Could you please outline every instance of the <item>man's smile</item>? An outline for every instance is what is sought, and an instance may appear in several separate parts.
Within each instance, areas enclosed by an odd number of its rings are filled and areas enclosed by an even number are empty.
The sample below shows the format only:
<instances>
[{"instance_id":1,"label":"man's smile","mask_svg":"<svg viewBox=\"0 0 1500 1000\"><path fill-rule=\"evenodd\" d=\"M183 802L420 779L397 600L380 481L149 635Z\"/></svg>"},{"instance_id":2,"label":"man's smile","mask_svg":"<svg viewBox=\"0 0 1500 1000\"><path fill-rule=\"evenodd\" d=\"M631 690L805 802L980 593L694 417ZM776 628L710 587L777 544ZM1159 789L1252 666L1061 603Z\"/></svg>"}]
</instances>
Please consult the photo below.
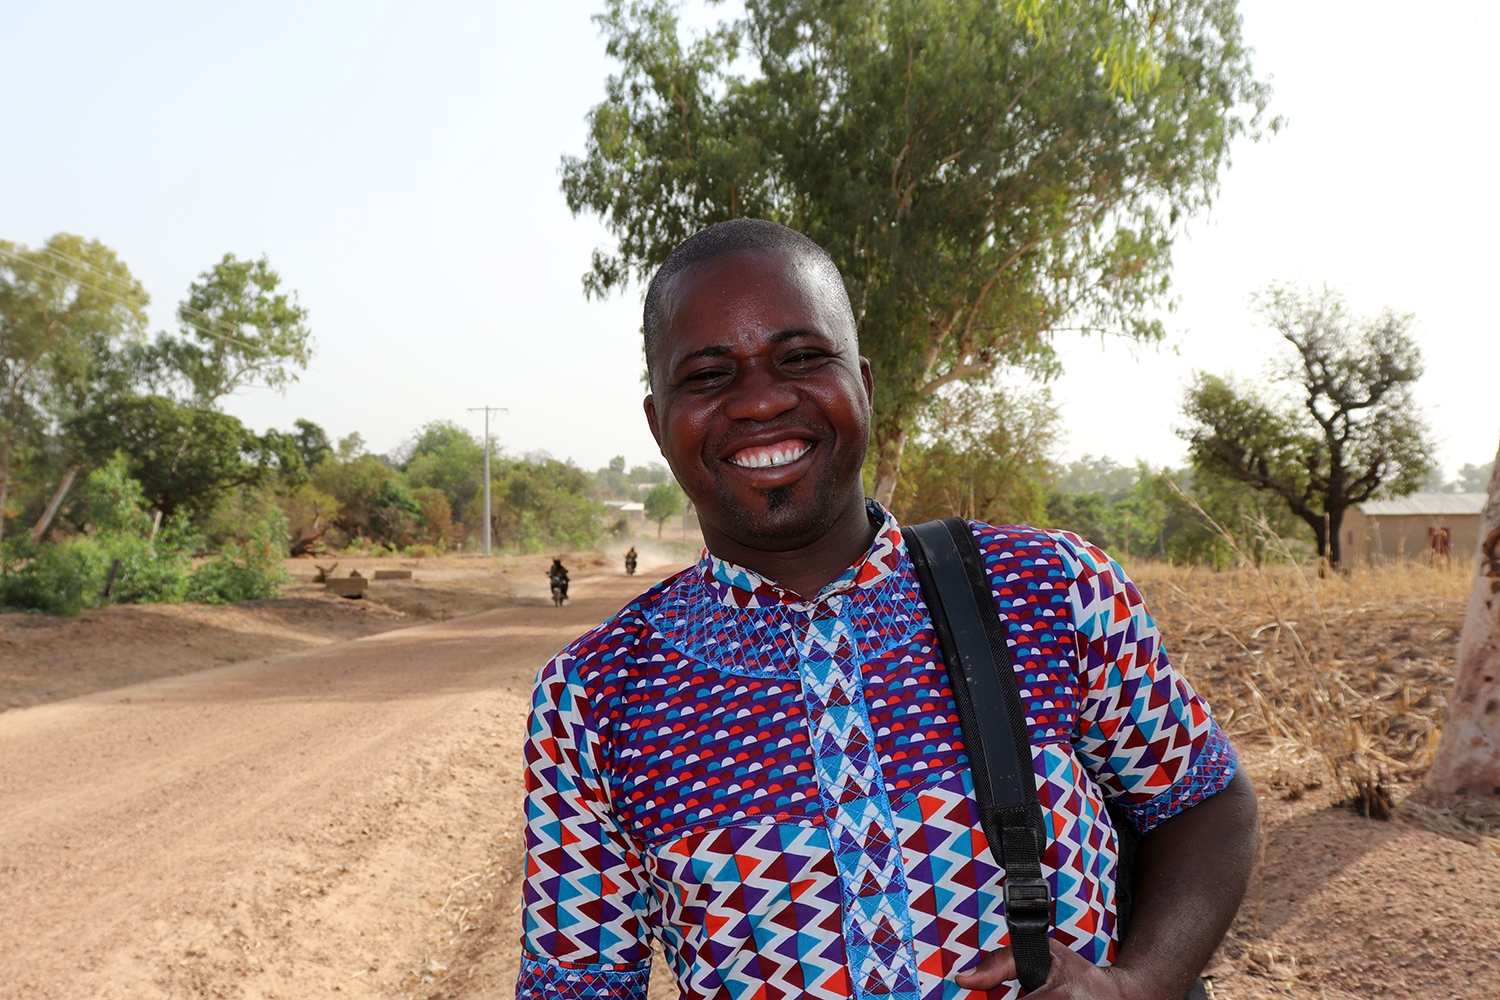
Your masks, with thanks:
<instances>
[{"instance_id":1,"label":"man's smile","mask_svg":"<svg viewBox=\"0 0 1500 1000\"><path fill-rule=\"evenodd\" d=\"M790 438L773 444L743 448L729 456L728 461L732 464L746 468L766 468L783 466L792 463L807 453L812 447L812 442L798 438Z\"/></svg>"}]
</instances>

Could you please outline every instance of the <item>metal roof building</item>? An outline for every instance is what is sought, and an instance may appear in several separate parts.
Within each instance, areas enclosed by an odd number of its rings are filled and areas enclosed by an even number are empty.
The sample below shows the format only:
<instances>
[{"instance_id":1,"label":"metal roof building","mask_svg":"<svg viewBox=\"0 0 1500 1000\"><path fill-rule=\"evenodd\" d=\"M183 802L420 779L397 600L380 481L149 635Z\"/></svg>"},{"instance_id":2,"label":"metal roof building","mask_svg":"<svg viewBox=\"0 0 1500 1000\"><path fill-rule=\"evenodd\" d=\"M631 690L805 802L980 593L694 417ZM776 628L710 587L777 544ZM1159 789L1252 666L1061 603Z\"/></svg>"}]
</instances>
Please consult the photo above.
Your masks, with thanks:
<instances>
[{"instance_id":1,"label":"metal roof building","mask_svg":"<svg viewBox=\"0 0 1500 1000\"><path fill-rule=\"evenodd\" d=\"M1485 494L1419 493L1399 498L1366 502L1346 512L1340 532L1345 566L1372 565L1401 560L1432 562L1451 559L1467 562L1477 549L1480 516L1487 499Z\"/></svg>"}]
</instances>

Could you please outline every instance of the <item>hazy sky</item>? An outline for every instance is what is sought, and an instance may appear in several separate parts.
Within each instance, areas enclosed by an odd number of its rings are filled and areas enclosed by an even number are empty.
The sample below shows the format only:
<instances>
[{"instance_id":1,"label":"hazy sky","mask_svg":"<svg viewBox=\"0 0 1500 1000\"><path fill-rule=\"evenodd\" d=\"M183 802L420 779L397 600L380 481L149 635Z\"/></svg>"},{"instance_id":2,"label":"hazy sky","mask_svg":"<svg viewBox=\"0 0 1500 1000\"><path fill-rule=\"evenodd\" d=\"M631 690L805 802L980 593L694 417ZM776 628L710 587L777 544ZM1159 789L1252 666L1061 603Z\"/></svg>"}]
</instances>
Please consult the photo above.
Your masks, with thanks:
<instances>
[{"instance_id":1,"label":"hazy sky","mask_svg":"<svg viewBox=\"0 0 1500 1000\"><path fill-rule=\"evenodd\" d=\"M472 406L505 406L493 428L511 452L543 448L591 468L622 452L634 465L658 457L640 411L637 289L604 303L584 301L579 282L592 249L612 242L594 219L572 219L557 188L559 155L582 152L587 109L600 100L610 65L590 17L599 2L263 3L230 7L187 3L2 3L0 7L0 87L8 97L0 171L0 236L35 246L60 230L97 238L116 249L151 293L153 329L169 328L188 283L225 253L268 257L308 310L317 345L313 365L285 395L250 390L225 407L259 430L308 417L336 436L359 430L376 452L393 448L429 419L483 426ZM1493 38L1500 37L1500 6L1488 2L1321 4L1244 0L1245 35L1289 125L1278 137L1238 147L1213 214L1195 221L1178 249L1169 345L1145 349L1062 336L1066 375L1051 386L1069 431L1059 457L1090 453L1176 465L1184 450L1172 432L1184 383L1194 367L1259 378L1277 346L1248 310L1248 294L1276 279L1339 289L1363 313L1390 307L1415 314L1429 370L1416 393L1435 428L1443 470L1492 458L1500 426L1493 235L1500 227L1494 172Z\"/></svg>"}]
</instances>

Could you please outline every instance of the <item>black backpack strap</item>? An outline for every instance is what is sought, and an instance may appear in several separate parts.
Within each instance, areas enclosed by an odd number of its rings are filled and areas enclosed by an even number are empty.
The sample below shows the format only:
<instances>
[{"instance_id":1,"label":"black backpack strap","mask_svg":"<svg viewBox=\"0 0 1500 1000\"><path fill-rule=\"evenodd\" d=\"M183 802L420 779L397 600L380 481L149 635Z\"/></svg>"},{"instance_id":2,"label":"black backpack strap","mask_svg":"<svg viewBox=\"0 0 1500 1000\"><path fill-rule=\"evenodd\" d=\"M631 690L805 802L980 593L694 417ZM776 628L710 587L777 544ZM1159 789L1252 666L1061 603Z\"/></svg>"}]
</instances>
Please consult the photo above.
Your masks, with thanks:
<instances>
[{"instance_id":1,"label":"black backpack strap","mask_svg":"<svg viewBox=\"0 0 1500 1000\"><path fill-rule=\"evenodd\" d=\"M1019 980L1027 993L1044 985L1051 967L1048 939L1053 920L1053 901L1039 861L1046 839L1036 788L1029 737L1003 625L998 616L978 549L966 520L957 517L901 528L909 555L921 583L953 690L978 802L981 826L997 861L1005 871L1004 909Z\"/></svg>"}]
</instances>

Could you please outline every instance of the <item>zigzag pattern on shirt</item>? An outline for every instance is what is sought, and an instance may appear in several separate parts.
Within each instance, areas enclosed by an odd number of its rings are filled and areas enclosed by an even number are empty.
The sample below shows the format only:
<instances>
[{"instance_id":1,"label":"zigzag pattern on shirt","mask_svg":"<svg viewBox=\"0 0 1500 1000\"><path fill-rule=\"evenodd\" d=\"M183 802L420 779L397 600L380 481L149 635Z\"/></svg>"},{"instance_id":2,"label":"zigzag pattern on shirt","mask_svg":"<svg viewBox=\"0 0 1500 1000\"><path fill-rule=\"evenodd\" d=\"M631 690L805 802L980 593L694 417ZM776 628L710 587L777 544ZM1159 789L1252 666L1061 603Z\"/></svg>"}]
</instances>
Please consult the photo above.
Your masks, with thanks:
<instances>
[{"instance_id":1,"label":"zigzag pattern on shirt","mask_svg":"<svg viewBox=\"0 0 1500 1000\"><path fill-rule=\"evenodd\" d=\"M759 826L723 828L709 833L682 837L649 856L647 863L655 883L668 887L663 915L664 936L679 985L692 997L723 996L794 1000L799 997L847 999L850 995L841 925L842 893L827 833L822 827Z\"/></svg>"},{"instance_id":2,"label":"zigzag pattern on shirt","mask_svg":"<svg viewBox=\"0 0 1500 1000\"><path fill-rule=\"evenodd\" d=\"M611 997L640 1000L653 936L664 943L685 998L904 997L914 1000L979 1000L956 987L950 976L1004 939L1001 881L966 794L967 763L946 676L897 527L887 518L866 558L811 602L712 558L654 588L606 624L568 647L539 677L528 744L528 842L521 1000ZM999 610L1007 621L1032 744L1038 792L1054 826L1043 865L1058 901L1058 937L1095 962L1113 958L1115 838L1101 807L1105 793L1125 801L1145 829L1220 789L1234 773L1233 752L1158 649L1155 628L1118 568L1074 537L1053 531L975 526Z\"/></svg>"}]
</instances>

